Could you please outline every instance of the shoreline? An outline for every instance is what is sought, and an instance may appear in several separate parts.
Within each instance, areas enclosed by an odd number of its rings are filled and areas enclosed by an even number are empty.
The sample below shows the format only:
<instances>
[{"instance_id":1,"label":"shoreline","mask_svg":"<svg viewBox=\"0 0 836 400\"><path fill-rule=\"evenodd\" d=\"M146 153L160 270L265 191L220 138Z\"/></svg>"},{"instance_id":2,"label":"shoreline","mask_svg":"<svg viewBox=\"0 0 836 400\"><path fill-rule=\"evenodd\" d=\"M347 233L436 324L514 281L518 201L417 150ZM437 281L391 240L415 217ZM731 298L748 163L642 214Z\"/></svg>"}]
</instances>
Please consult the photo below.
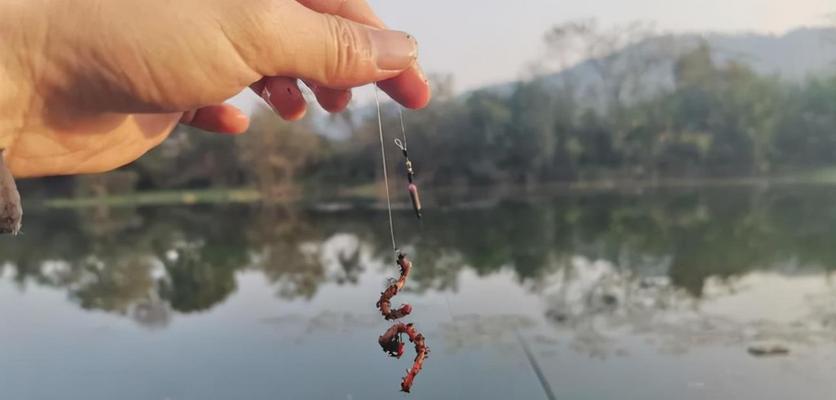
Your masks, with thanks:
<instances>
[{"instance_id":1,"label":"shoreline","mask_svg":"<svg viewBox=\"0 0 836 400\"><path fill-rule=\"evenodd\" d=\"M523 197L529 199L536 198L569 196L581 194L608 193L637 194L653 190L678 189L701 189L747 187L758 187L765 188L790 185L813 186L836 186L836 181L811 177L752 177L746 178L659 179L655 180L603 180L579 182L560 182L537 185L507 185L472 187L439 187L425 193L429 204L456 202L467 208L476 207L487 207L500 201ZM32 198L29 207L58 209L65 208L153 206L168 205L227 204L241 204L264 203L263 195L253 188L153 191L92 197ZM378 209L382 207L381 197L375 195L375 183L341 190L342 194L330 196L302 196L279 198L266 203L286 204L323 211L333 211L354 208ZM405 197L396 194L392 209L406 209L411 207Z\"/></svg>"}]
</instances>

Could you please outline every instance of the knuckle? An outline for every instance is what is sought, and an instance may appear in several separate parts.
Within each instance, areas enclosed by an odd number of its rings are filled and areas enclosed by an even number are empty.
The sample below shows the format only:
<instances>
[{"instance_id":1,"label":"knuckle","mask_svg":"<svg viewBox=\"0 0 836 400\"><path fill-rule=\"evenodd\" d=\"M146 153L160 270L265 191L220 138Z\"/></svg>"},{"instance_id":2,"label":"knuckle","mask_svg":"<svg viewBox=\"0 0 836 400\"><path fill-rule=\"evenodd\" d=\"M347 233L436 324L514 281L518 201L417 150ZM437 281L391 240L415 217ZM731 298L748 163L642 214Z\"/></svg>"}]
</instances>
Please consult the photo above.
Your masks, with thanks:
<instances>
[{"instance_id":1,"label":"knuckle","mask_svg":"<svg viewBox=\"0 0 836 400\"><path fill-rule=\"evenodd\" d=\"M324 73L324 77L329 84L341 86L347 83L350 74L355 74L362 71L363 66L372 58L368 35L349 21L339 17L329 17L328 30L332 45L331 51L332 53L328 60Z\"/></svg>"}]
</instances>

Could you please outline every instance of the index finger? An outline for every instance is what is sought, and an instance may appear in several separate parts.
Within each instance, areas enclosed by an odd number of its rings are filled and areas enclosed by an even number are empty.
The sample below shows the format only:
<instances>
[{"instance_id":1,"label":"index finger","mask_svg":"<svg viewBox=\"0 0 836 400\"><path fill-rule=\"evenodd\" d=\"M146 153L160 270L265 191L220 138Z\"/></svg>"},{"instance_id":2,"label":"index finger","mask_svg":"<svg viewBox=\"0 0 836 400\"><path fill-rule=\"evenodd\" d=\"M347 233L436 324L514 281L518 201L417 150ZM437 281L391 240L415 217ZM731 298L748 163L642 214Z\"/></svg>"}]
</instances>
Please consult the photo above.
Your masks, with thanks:
<instances>
[{"instance_id":1,"label":"index finger","mask_svg":"<svg viewBox=\"0 0 836 400\"><path fill-rule=\"evenodd\" d=\"M406 107L416 109L425 107L430 100L431 92L429 84L420 67L416 65L397 76L379 83L379 87L395 100ZM317 12L335 15L360 23L383 29L387 28L385 24L374 12L365 0L296 0L301 4Z\"/></svg>"}]
</instances>

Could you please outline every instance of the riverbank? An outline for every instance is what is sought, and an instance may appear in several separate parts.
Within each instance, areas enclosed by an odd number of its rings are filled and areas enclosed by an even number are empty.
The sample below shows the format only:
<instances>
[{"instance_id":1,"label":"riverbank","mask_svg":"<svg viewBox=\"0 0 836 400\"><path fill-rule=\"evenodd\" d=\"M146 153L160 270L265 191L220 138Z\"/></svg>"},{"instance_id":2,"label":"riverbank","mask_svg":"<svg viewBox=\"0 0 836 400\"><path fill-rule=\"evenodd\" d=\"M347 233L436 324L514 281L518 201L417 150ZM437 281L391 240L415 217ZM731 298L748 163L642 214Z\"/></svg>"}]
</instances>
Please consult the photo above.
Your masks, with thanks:
<instances>
[{"instance_id":1,"label":"riverbank","mask_svg":"<svg viewBox=\"0 0 836 400\"><path fill-rule=\"evenodd\" d=\"M522 195L529 197L555 196L601 192L638 193L651 190L736 187L765 187L795 185L836 185L836 167L790 176L757 177L741 178L668 179L643 180L605 179L593 181L564 182L536 185L506 185L487 187L448 187L424 188L422 194L428 204L439 204L448 205L452 203L467 207L490 204L503 200L518 198ZM28 199L28 207L65 208L79 208L99 206L122 207L157 205L178 205L244 203L258 203L266 200L260 192L253 188L155 191L88 197L39 198ZM270 198L268 202L291 203L318 209L341 209L355 207L377 208L382 205L382 191L379 184L367 184L342 189L332 195L309 195L296 198ZM397 208L408 208L408 200L403 193L395 192L393 206Z\"/></svg>"}]
</instances>

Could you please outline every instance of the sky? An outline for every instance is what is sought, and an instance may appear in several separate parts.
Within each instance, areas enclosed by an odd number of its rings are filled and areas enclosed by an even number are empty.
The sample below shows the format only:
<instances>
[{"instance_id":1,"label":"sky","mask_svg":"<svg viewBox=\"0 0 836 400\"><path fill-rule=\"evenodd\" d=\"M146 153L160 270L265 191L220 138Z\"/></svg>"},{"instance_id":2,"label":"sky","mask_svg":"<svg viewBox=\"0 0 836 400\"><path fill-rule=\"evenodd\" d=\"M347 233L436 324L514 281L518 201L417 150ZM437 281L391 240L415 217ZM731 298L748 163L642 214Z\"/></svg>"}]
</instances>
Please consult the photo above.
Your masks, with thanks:
<instances>
[{"instance_id":1,"label":"sky","mask_svg":"<svg viewBox=\"0 0 836 400\"><path fill-rule=\"evenodd\" d=\"M553 25L575 20L594 18L604 27L638 21L652 23L659 30L665 32L751 32L781 34L796 27L835 24L836 0L527 0L369 0L371 5L391 28L409 32L418 39L420 47L419 60L426 72L452 74L456 91L464 91L495 83L505 82L519 78L525 73L526 65L536 60L545 52L542 41L544 33ZM254 96L247 94L235 99L234 103L250 108ZM367 100L361 88L355 97Z\"/></svg>"},{"instance_id":2,"label":"sky","mask_svg":"<svg viewBox=\"0 0 836 400\"><path fill-rule=\"evenodd\" d=\"M522 72L526 63L536 60L544 51L542 42L543 34L553 25L578 19L595 18L603 26L640 21L653 23L661 31L690 32L716 31L725 32L767 32L779 34L797 27L807 25L821 25L828 22L827 15L836 12L836 0L534 0L427 0L415 1L393 0L371 0L371 4L391 27L408 31L419 39L421 61L427 71L453 73L456 89L465 90L491 83L516 79Z\"/></svg>"}]
</instances>

